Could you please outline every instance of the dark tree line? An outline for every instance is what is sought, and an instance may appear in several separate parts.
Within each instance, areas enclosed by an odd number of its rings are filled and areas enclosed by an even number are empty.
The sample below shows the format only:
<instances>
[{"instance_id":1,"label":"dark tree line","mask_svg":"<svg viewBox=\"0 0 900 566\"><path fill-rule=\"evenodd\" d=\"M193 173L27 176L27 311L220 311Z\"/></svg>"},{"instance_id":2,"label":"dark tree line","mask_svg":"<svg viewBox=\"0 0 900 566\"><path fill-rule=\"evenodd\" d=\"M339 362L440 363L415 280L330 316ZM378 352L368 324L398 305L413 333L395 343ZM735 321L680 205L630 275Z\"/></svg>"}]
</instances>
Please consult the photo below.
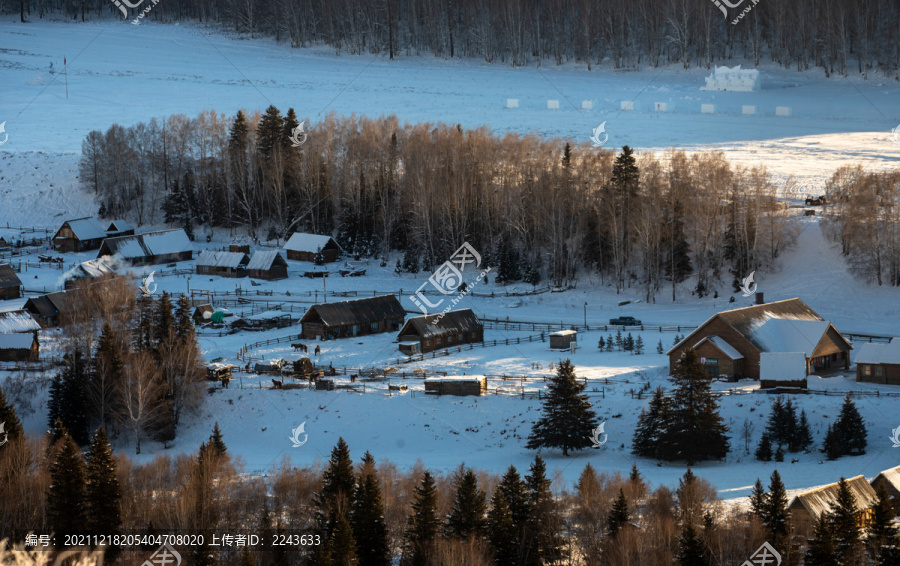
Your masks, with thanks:
<instances>
[{"instance_id":1,"label":"dark tree line","mask_svg":"<svg viewBox=\"0 0 900 566\"><path fill-rule=\"evenodd\" d=\"M258 238L281 239L296 231L333 235L354 256L386 258L391 251L404 252L397 271L430 270L447 259L465 240L478 249L489 265L497 266L497 281L538 283L544 276L557 286L573 280L579 270L595 271L606 285L637 288L649 302L670 288L673 299L678 285L693 275L697 280L694 292L703 296L760 267L774 264L797 233L787 210L777 204L774 189L764 170L733 167L718 153L639 155L626 146L619 154L538 136L496 135L483 128L469 130L442 124L400 125L395 116L377 119L328 117L310 127L307 142L294 148L289 136L300 120L292 109L283 114L271 105L262 115L240 111L233 119L208 111L193 119L178 115L125 128L114 124L105 134L93 130L84 141L80 172L83 188L96 195L106 215L132 218L137 224L172 223L190 232L241 229Z\"/></svg>"},{"instance_id":2,"label":"dark tree line","mask_svg":"<svg viewBox=\"0 0 900 566\"><path fill-rule=\"evenodd\" d=\"M900 53L900 5L890 0L841 0L826 3L771 0L759 3L734 26L730 22L751 3L747 0L726 16L709 0L601 2L586 0L518 0L510 3L497 0L348 0L339 3L326 0L171 0L156 4L146 18L162 22L195 21L217 23L221 28L258 36L269 36L297 47L328 44L339 54L383 54L389 58L429 54L447 59L470 58L513 66L569 63L627 69L672 64L707 67L740 58L757 63L768 61L799 70L821 68L826 75L868 74L874 70L897 79ZM122 18L114 3L104 0L2 0L0 13L21 13L21 20L59 13L74 20ZM128 11L131 19L150 2Z\"/></svg>"}]
</instances>

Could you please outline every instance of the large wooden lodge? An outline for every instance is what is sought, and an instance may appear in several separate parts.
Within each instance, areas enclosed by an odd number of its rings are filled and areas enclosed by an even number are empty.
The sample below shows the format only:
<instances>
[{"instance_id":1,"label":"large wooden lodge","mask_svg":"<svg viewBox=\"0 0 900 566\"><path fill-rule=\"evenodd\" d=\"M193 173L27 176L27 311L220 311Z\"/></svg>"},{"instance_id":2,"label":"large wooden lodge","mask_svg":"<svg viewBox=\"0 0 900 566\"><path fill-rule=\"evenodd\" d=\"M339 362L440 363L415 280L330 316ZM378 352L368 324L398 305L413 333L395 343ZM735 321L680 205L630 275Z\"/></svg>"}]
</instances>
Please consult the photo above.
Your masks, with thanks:
<instances>
[{"instance_id":1,"label":"large wooden lodge","mask_svg":"<svg viewBox=\"0 0 900 566\"><path fill-rule=\"evenodd\" d=\"M399 330L404 321L406 313L399 301L393 294L369 298L312 305L301 319L302 331L301 336L306 339L325 338L339 338L393 331Z\"/></svg>"},{"instance_id":2,"label":"large wooden lodge","mask_svg":"<svg viewBox=\"0 0 900 566\"><path fill-rule=\"evenodd\" d=\"M401 352L408 354L423 353L446 347L483 341L483 324L470 308L433 315L429 315L411 318L405 323L398 336Z\"/></svg>"}]
</instances>

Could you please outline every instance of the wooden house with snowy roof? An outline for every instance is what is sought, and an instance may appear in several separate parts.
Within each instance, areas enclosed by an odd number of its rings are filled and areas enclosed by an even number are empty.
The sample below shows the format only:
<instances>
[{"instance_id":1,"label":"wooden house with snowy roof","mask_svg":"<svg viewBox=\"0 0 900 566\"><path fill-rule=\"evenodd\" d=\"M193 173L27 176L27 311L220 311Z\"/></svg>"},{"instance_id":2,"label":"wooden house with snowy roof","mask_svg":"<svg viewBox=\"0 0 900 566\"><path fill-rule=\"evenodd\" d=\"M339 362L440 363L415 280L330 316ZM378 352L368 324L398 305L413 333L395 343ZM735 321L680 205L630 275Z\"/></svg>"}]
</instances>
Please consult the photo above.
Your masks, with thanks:
<instances>
[{"instance_id":1,"label":"wooden house with snowy roof","mask_svg":"<svg viewBox=\"0 0 900 566\"><path fill-rule=\"evenodd\" d=\"M890 343L864 343L860 348L855 358L857 381L895 385L900 385L900 338L893 338Z\"/></svg>"},{"instance_id":2,"label":"wooden house with snowy roof","mask_svg":"<svg viewBox=\"0 0 900 566\"><path fill-rule=\"evenodd\" d=\"M400 331L398 337L401 352L408 354L429 352L438 349L463 344L483 342L484 326L472 309L462 309L445 313L409 318Z\"/></svg>"},{"instance_id":3,"label":"wooden house with snowy roof","mask_svg":"<svg viewBox=\"0 0 900 566\"><path fill-rule=\"evenodd\" d=\"M52 240L54 249L59 253L88 251L100 248L105 239L111 237L134 235L134 229L130 224L123 220L100 221L90 217L66 220L53 236Z\"/></svg>"},{"instance_id":4,"label":"wooden house with snowy roof","mask_svg":"<svg viewBox=\"0 0 900 566\"><path fill-rule=\"evenodd\" d=\"M284 246L287 255L287 259L294 260L315 262L318 256L322 263L330 263L338 260L343 251L336 241L330 236L296 232L288 240Z\"/></svg>"},{"instance_id":5,"label":"wooden house with snowy roof","mask_svg":"<svg viewBox=\"0 0 900 566\"><path fill-rule=\"evenodd\" d=\"M192 259L193 255L193 245L183 229L173 229L146 233L137 235L114 237L105 239L100 247L98 258L106 256L118 256L123 260L133 265L145 265L184 261Z\"/></svg>"},{"instance_id":6,"label":"wooden house with snowy roof","mask_svg":"<svg viewBox=\"0 0 900 566\"><path fill-rule=\"evenodd\" d=\"M395 295L384 295L369 298L312 305L301 319L302 330L301 337L311 339L319 337L326 338L338 338L400 330L406 315L405 310Z\"/></svg>"},{"instance_id":7,"label":"wooden house with snowy roof","mask_svg":"<svg viewBox=\"0 0 900 566\"><path fill-rule=\"evenodd\" d=\"M727 376L760 380L763 387L789 385L805 387L806 377L813 372L849 368L851 344L834 327L798 298L721 312L713 316L668 351L670 371L674 371L679 360L686 350L693 349L697 352L711 378ZM778 369L777 358L803 359L803 368L788 374ZM763 354L792 354L792 356L769 357L763 368ZM791 369L797 365L791 362Z\"/></svg>"},{"instance_id":8,"label":"wooden house with snowy roof","mask_svg":"<svg viewBox=\"0 0 900 566\"><path fill-rule=\"evenodd\" d=\"M882 485L886 490L892 502L895 509L900 513L900 466L899 466L882 471L869 483L876 492Z\"/></svg>"},{"instance_id":9,"label":"wooden house with snowy roof","mask_svg":"<svg viewBox=\"0 0 900 566\"><path fill-rule=\"evenodd\" d=\"M22 283L10 264L0 264L0 300L8 300L22 298Z\"/></svg>"},{"instance_id":10,"label":"wooden house with snowy roof","mask_svg":"<svg viewBox=\"0 0 900 566\"><path fill-rule=\"evenodd\" d=\"M287 270L288 266L286 261L282 255L276 250L260 250L253 253L246 267L248 275L252 278L257 279L271 280L284 279L288 277Z\"/></svg>"},{"instance_id":11,"label":"wooden house with snowy roof","mask_svg":"<svg viewBox=\"0 0 900 566\"><path fill-rule=\"evenodd\" d=\"M788 506L791 517L790 519L796 533L802 536L808 536L813 530L821 514L831 512L836 503L839 486L837 482L798 494L793 499ZM855 500L858 511L857 518L860 528L868 525L872 516L872 509L877 501L877 494L870 484L866 480L863 475L845 480Z\"/></svg>"}]
</instances>

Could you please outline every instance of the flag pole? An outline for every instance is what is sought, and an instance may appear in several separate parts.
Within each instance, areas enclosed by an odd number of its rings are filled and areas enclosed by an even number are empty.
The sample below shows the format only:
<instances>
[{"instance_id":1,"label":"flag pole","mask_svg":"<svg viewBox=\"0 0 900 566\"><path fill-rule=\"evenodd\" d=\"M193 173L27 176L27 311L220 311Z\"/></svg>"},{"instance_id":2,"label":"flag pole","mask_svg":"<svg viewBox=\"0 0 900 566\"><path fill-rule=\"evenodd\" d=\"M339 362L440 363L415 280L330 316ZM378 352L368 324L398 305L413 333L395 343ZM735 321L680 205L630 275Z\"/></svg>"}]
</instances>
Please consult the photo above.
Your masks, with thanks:
<instances>
[{"instance_id":1,"label":"flag pole","mask_svg":"<svg viewBox=\"0 0 900 566\"><path fill-rule=\"evenodd\" d=\"M65 77L66 93L66 97L68 100L68 96L67 77L67 62L65 56L64 58L64 71Z\"/></svg>"}]
</instances>

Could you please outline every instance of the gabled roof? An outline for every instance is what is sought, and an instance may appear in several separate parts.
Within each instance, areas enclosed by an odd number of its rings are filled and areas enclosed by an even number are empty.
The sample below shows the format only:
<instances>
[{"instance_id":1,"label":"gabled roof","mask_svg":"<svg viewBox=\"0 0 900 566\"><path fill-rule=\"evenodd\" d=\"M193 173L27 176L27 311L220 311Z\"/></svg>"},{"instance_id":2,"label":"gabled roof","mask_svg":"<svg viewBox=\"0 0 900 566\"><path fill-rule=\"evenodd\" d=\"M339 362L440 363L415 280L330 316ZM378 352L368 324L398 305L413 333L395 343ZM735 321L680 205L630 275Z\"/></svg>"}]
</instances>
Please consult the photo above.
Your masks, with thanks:
<instances>
[{"instance_id":1,"label":"gabled roof","mask_svg":"<svg viewBox=\"0 0 900 566\"><path fill-rule=\"evenodd\" d=\"M103 225L95 219L90 217L84 218L74 219L65 221L63 225L60 229L67 224L77 239L82 241L87 240L103 239L108 235ZM54 237L60 233L58 232Z\"/></svg>"},{"instance_id":2,"label":"gabled roof","mask_svg":"<svg viewBox=\"0 0 900 566\"><path fill-rule=\"evenodd\" d=\"M483 327L477 316L470 308L454 311L450 311L441 315L433 315L410 318L399 332L399 336L417 335L424 339L446 334L458 334L477 330Z\"/></svg>"},{"instance_id":3,"label":"gabled roof","mask_svg":"<svg viewBox=\"0 0 900 566\"><path fill-rule=\"evenodd\" d=\"M295 232L285 244L284 249L292 251L315 253L326 248L326 246L334 247L339 250L343 250L331 236Z\"/></svg>"},{"instance_id":4,"label":"gabled roof","mask_svg":"<svg viewBox=\"0 0 900 566\"><path fill-rule=\"evenodd\" d=\"M97 278L107 274L115 273L114 269L108 260L108 257L104 257L86 261L81 263L69 274L69 279L93 278Z\"/></svg>"},{"instance_id":5,"label":"gabled roof","mask_svg":"<svg viewBox=\"0 0 900 566\"><path fill-rule=\"evenodd\" d=\"M693 346L695 350L704 342L709 341L727 356L732 360L743 359L743 355L729 344L722 338L718 336L709 336L702 339Z\"/></svg>"},{"instance_id":6,"label":"gabled roof","mask_svg":"<svg viewBox=\"0 0 900 566\"><path fill-rule=\"evenodd\" d=\"M79 297L80 293L76 290L70 291L62 291L29 298L26 302L25 306L26 310L34 310L43 318L55 317L65 313L73 311L79 307Z\"/></svg>"},{"instance_id":7,"label":"gabled roof","mask_svg":"<svg viewBox=\"0 0 900 566\"><path fill-rule=\"evenodd\" d=\"M193 247L187 235L183 229L168 230L153 232L137 235L123 236L104 239L98 257L109 255L119 255L124 258L131 259L180 253L188 251L193 251Z\"/></svg>"},{"instance_id":8,"label":"gabled roof","mask_svg":"<svg viewBox=\"0 0 900 566\"><path fill-rule=\"evenodd\" d=\"M692 338L710 322L717 318L729 325L751 343L761 352L803 352L810 358L823 336L834 327L798 298L785 300L721 312L714 315L666 353L669 354L687 342L691 343Z\"/></svg>"},{"instance_id":9,"label":"gabled roof","mask_svg":"<svg viewBox=\"0 0 900 566\"><path fill-rule=\"evenodd\" d=\"M212 251L201 251L196 261L196 266L231 268L235 269L243 265L246 265L249 261L247 254L240 252Z\"/></svg>"},{"instance_id":10,"label":"gabled roof","mask_svg":"<svg viewBox=\"0 0 900 566\"><path fill-rule=\"evenodd\" d=\"M301 323L313 320L318 316L327 326L336 326L358 324L380 321L386 319L405 319L406 312L397 298L393 294L369 298L314 305L310 307L301 319Z\"/></svg>"},{"instance_id":11,"label":"gabled roof","mask_svg":"<svg viewBox=\"0 0 900 566\"><path fill-rule=\"evenodd\" d=\"M32 347L35 337L31 334L0 334L0 350L27 350Z\"/></svg>"},{"instance_id":12,"label":"gabled roof","mask_svg":"<svg viewBox=\"0 0 900 566\"><path fill-rule=\"evenodd\" d=\"M857 364L900 364L900 338L893 338L889 344L877 343L864 343L857 354L854 361Z\"/></svg>"},{"instance_id":13,"label":"gabled roof","mask_svg":"<svg viewBox=\"0 0 900 566\"><path fill-rule=\"evenodd\" d=\"M0 333L4 334L25 333L40 329L40 326L27 311L21 310L13 311L0 312Z\"/></svg>"},{"instance_id":14,"label":"gabled roof","mask_svg":"<svg viewBox=\"0 0 900 566\"><path fill-rule=\"evenodd\" d=\"M874 486L879 480L886 482L891 487L894 492L900 493L900 465L883 471L876 476L870 484Z\"/></svg>"},{"instance_id":15,"label":"gabled roof","mask_svg":"<svg viewBox=\"0 0 900 566\"><path fill-rule=\"evenodd\" d=\"M15 272L9 264L0 264L0 288L17 287L22 285L21 281L18 277Z\"/></svg>"},{"instance_id":16,"label":"gabled roof","mask_svg":"<svg viewBox=\"0 0 900 566\"><path fill-rule=\"evenodd\" d=\"M253 253L247 266L247 270L269 270L275 265L287 265L287 264L283 257L279 254L277 250L261 250Z\"/></svg>"},{"instance_id":17,"label":"gabled roof","mask_svg":"<svg viewBox=\"0 0 900 566\"><path fill-rule=\"evenodd\" d=\"M830 512L837 500L838 486L837 482L797 495L788 507L802 506L813 517L817 519L825 512ZM860 475L846 480L856 502L856 506L859 511L870 509L877 501L877 494L864 477Z\"/></svg>"},{"instance_id":18,"label":"gabled roof","mask_svg":"<svg viewBox=\"0 0 900 566\"><path fill-rule=\"evenodd\" d=\"M25 307L28 311L36 313L39 316L44 319L59 316L59 311L56 307L50 300L46 294L41 296L31 297L25 302Z\"/></svg>"},{"instance_id":19,"label":"gabled roof","mask_svg":"<svg viewBox=\"0 0 900 566\"><path fill-rule=\"evenodd\" d=\"M108 221L106 232L110 235L127 231L133 231L134 227L124 220L118 219Z\"/></svg>"}]
</instances>

